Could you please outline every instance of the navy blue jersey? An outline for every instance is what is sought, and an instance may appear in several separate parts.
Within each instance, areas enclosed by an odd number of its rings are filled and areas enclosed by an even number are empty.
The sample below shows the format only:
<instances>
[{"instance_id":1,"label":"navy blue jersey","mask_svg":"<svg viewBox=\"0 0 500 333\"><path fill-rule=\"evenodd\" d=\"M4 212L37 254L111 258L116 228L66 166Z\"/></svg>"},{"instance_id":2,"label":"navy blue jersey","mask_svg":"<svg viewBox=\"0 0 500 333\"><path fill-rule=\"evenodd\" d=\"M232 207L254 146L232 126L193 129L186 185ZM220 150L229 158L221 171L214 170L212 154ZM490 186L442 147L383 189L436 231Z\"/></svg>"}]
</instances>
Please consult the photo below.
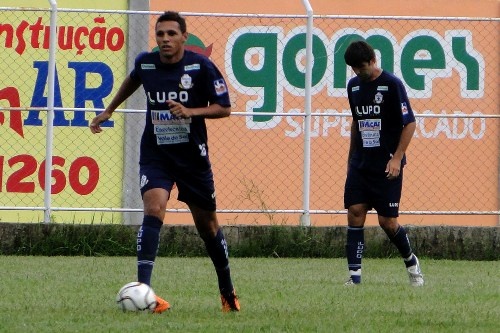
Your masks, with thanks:
<instances>
[{"instance_id":1,"label":"navy blue jersey","mask_svg":"<svg viewBox=\"0 0 500 333\"><path fill-rule=\"evenodd\" d=\"M208 155L207 131L204 117L194 117L187 119L177 118L170 113L166 100L173 100L182 104L188 108L206 107L210 104L218 104L224 107L230 107L229 96L226 83L217 67L205 56L186 50L182 60L174 64L161 63L159 52L143 53L135 59L135 67L130 75L131 79L142 83L147 98L147 108L146 123L141 142L140 157L140 164L145 164L155 161L163 162L169 169L187 172L193 169L206 170L210 168L210 163Z\"/></svg>"},{"instance_id":2,"label":"navy blue jersey","mask_svg":"<svg viewBox=\"0 0 500 333\"><path fill-rule=\"evenodd\" d=\"M373 81L365 82L356 77L350 80L347 87L349 101L354 123L359 133L354 139L355 147L351 157L350 165L362 169L383 173L388 162L396 150L399 143L402 130L404 125L416 121L408 99L405 88L400 80L392 74L382 70L381 75ZM406 164L406 157L403 157L402 165Z\"/></svg>"}]
</instances>

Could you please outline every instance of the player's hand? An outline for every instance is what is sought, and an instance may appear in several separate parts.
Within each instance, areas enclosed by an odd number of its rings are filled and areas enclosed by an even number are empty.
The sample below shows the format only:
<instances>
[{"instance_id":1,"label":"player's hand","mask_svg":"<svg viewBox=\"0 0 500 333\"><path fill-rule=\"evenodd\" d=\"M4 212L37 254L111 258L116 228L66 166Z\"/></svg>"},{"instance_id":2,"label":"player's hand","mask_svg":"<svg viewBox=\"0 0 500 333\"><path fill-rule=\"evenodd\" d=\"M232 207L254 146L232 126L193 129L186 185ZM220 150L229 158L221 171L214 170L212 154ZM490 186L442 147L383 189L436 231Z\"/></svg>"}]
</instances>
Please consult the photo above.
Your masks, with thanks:
<instances>
[{"instance_id":1,"label":"player's hand","mask_svg":"<svg viewBox=\"0 0 500 333\"><path fill-rule=\"evenodd\" d=\"M385 171L386 175L386 177L390 180L396 179L399 176L401 167L401 161L393 157L391 157L391 158L387 164Z\"/></svg>"},{"instance_id":2,"label":"player's hand","mask_svg":"<svg viewBox=\"0 0 500 333\"><path fill-rule=\"evenodd\" d=\"M101 129L100 124L106 121L111 118L111 113L105 111L103 112L92 119L89 126L90 129L93 134L100 133L102 132L102 127Z\"/></svg>"},{"instance_id":3,"label":"player's hand","mask_svg":"<svg viewBox=\"0 0 500 333\"><path fill-rule=\"evenodd\" d=\"M178 118L183 119L189 118L192 116L190 110L180 103L177 102L172 100L168 100L167 103L169 107L170 111L171 114Z\"/></svg>"}]
</instances>

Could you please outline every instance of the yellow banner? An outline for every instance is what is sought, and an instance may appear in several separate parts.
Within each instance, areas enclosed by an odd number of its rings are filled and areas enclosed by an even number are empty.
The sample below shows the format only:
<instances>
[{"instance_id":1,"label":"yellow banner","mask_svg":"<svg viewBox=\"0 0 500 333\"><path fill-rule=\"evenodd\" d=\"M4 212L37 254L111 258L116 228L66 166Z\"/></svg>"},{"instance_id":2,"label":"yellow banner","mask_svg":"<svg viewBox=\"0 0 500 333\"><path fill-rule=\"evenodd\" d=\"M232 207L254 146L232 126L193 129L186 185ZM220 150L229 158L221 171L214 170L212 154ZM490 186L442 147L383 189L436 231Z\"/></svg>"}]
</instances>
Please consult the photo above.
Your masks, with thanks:
<instances>
[{"instance_id":1,"label":"yellow banner","mask_svg":"<svg viewBox=\"0 0 500 333\"><path fill-rule=\"evenodd\" d=\"M0 206L43 207L45 183L44 178L46 143L47 112L35 108L47 108L48 60L50 12L26 9L22 11L12 10L0 11L0 43L1 53L0 70L2 77L0 84L0 107L33 107L32 111L0 111L0 135L2 143L0 154ZM54 106L61 108L104 108L117 88L116 82L121 82L126 74L126 37L127 15L59 12L57 18L57 44ZM110 185L102 180L111 174L119 180L123 178L123 135L121 131L105 138L91 135L87 123L97 113L78 111L55 111L54 122L52 189L51 206L56 207L122 207L122 183ZM0 221L34 222L43 220L43 211L2 211ZM93 212L75 216L75 212L53 211L53 220L61 222L102 220ZM103 6L97 1L58 1L59 7ZM24 6L48 8L48 1L23 1ZM128 2L124 1L105 2L108 8L126 9ZM104 126L122 128L123 119L118 115ZM3 1L2 5L18 6L20 1Z\"/></svg>"}]
</instances>

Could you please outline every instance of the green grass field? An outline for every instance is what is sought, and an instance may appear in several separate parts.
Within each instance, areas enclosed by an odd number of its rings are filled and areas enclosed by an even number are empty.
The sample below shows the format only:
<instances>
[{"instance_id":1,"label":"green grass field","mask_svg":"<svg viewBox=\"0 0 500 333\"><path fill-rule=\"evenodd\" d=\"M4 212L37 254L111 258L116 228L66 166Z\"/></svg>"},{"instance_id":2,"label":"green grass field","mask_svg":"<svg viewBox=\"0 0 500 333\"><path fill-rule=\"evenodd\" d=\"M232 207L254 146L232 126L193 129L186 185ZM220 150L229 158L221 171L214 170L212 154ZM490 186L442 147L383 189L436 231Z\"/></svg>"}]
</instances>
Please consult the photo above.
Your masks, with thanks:
<instances>
[{"instance_id":1,"label":"green grass field","mask_svg":"<svg viewBox=\"0 0 500 333\"><path fill-rule=\"evenodd\" d=\"M172 304L172 311L159 315L144 313L122 313L115 304L115 295L122 285L135 279L135 257L32 257L0 256L0 332L240 332L500 332L500 262L441 261L420 259L426 279L424 288L411 288L402 261L398 259L364 259L363 285L345 288L346 266L344 259L303 259L231 258L231 264L235 285L241 301L242 312L225 314L221 312L215 274L209 258L159 258L156 263L153 284L154 290Z\"/></svg>"}]
</instances>

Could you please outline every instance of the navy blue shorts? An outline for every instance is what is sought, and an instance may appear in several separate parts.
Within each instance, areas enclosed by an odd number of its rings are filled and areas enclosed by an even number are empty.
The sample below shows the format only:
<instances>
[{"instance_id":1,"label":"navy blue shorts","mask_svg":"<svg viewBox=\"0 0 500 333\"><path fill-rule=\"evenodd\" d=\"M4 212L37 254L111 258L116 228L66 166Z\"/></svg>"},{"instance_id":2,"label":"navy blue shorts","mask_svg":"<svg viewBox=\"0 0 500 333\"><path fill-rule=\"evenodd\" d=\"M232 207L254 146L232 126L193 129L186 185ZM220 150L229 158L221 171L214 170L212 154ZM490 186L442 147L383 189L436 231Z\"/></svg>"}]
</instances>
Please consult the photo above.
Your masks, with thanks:
<instances>
[{"instance_id":1,"label":"navy blue shorts","mask_svg":"<svg viewBox=\"0 0 500 333\"><path fill-rule=\"evenodd\" d=\"M365 171L350 167L347 174L344 193L344 208L348 209L351 206L355 204L367 204L370 209L375 209L378 215L386 217L399 217L399 205L401 197L403 176L403 168L401 169L400 174L395 180L388 180L385 173L374 173Z\"/></svg>"},{"instance_id":2,"label":"navy blue shorts","mask_svg":"<svg viewBox=\"0 0 500 333\"><path fill-rule=\"evenodd\" d=\"M162 188L166 190L170 193L175 183L178 189L178 200L188 204L193 204L203 209L210 211L216 211L216 206L215 189L212 170L208 169L204 171L199 171L187 173L181 172L174 172L165 168L165 166L159 163L152 163L145 165L140 165L140 183L141 197L148 189L158 188Z\"/></svg>"}]
</instances>

